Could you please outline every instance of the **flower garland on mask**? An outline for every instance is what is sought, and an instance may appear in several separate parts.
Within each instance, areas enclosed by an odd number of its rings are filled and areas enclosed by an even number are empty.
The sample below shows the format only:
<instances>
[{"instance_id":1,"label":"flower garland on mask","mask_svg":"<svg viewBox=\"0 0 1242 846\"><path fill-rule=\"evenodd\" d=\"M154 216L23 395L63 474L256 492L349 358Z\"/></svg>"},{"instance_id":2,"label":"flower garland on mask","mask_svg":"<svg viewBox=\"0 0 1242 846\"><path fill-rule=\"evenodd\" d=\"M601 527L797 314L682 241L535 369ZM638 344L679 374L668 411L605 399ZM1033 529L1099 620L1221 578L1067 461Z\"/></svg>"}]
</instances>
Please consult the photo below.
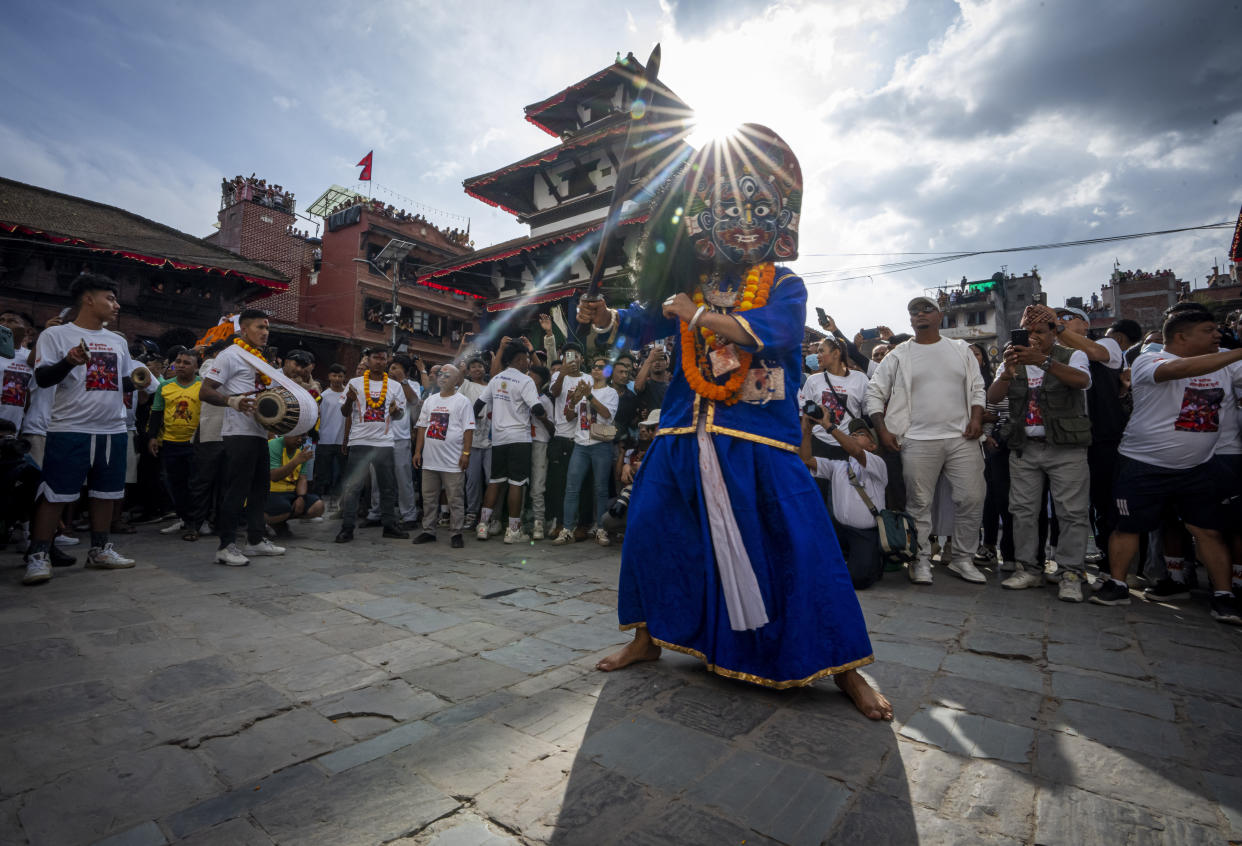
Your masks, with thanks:
<instances>
[{"instance_id":1,"label":"flower garland on mask","mask_svg":"<svg viewBox=\"0 0 1242 846\"><path fill-rule=\"evenodd\" d=\"M723 348L725 344L706 327L699 329L704 342L700 349L699 339L686 322L681 321L682 369L688 383L695 393L710 400L723 402L727 405L735 404L740 398L740 387L749 374L752 354L748 352L739 352L739 366L722 386L704 374L711 372L709 354L711 350ZM737 311L746 311L767 305L775 275L774 263L764 263L751 267L746 274ZM703 294L696 291L693 300L699 307L705 304Z\"/></svg>"},{"instance_id":2,"label":"flower garland on mask","mask_svg":"<svg viewBox=\"0 0 1242 846\"><path fill-rule=\"evenodd\" d=\"M379 410L384 407L388 386L389 378L387 372L382 375L380 395L376 398L371 397L369 369L363 373L363 379L364 393L367 407L372 410Z\"/></svg>"},{"instance_id":3,"label":"flower garland on mask","mask_svg":"<svg viewBox=\"0 0 1242 846\"><path fill-rule=\"evenodd\" d=\"M263 353L240 337L234 337L233 343L266 363L267 361ZM271 384L271 378L256 370L256 376L265 387Z\"/></svg>"}]
</instances>

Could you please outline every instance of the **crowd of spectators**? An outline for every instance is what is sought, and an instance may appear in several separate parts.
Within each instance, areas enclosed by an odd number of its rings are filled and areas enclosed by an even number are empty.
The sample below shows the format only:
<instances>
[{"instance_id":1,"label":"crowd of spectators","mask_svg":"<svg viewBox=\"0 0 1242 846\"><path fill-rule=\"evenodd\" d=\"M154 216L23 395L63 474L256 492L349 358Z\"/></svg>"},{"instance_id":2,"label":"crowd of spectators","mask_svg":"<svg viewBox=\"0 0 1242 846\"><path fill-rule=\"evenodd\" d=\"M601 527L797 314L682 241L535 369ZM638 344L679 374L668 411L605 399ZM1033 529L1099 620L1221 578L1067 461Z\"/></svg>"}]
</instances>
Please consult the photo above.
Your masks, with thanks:
<instances>
[{"instance_id":1,"label":"crowd of spectators","mask_svg":"<svg viewBox=\"0 0 1242 846\"><path fill-rule=\"evenodd\" d=\"M473 248L474 243L467 231L452 227L441 227L432 223L424 216L418 213L410 213L403 209L396 208L391 204L385 204L380 200L354 195L330 209L327 214L329 216L348 209L359 206L365 207L370 213L386 217L398 223L414 223L433 228L452 243Z\"/></svg>"},{"instance_id":2,"label":"crowd of spectators","mask_svg":"<svg viewBox=\"0 0 1242 846\"><path fill-rule=\"evenodd\" d=\"M294 208L294 193L276 184L269 185L265 179L257 178L253 172L248 178L238 175L231 179L222 178L222 198L225 206L242 201L252 201L268 207L292 212Z\"/></svg>"},{"instance_id":3,"label":"crowd of spectators","mask_svg":"<svg viewBox=\"0 0 1242 846\"><path fill-rule=\"evenodd\" d=\"M1061 600L1125 605L1138 587L1150 601L1181 602L1201 587L1215 619L1236 624L1242 585L1242 450L1238 426L1242 365L1237 312L1220 327L1206 307L1185 301L1170 308L1159 328L1119 319L1104 333L1093 332L1082 308L1031 306L995 361L984 347L940 336L941 302L918 296L909 303L910 333L880 327L848 338L827 314L819 318L826 337L806 346L799 402L804 412L802 457L822 492L857 589L902 569L914 585L932 585L940 570L977 585L996 579L1012 591L1054 584ZM304 438L272 438L263 454L268 473L263 534L244 546L223 543L216 560L236 566L253 555L276 554L298 520L342 519L337 541L347 543L358 529L381 526L386 537L431 544L446 527L455 546L470 532L480 541L616 544L623 540L628 493L658 428L675 337L631 349L614 333L585 330L567 339L548 313L509 323L503 337L463 335L455 361L428 367L416 356L373 346L350 373L341 362L319 362L306 350L266 351L267 359L319 401L319 425ZM28 316L8 311L0 319L16 341L11 356L1 348L0 459L19 496L4 514L10 528L26 531L34 551L28 583L45 581L89 522L95 566L124 567L109 537L134 531L133 523L167 518L165 532L193 541L218 530L229 509L226 418L239 410L212 400L219 363L231 340L205 349L128 350L123 338L91 323L105 321L107 283L76 301L85 322L73 332L100 332L81 385L54 318L39 333ZM60 477L38 483L49 435L91 421L56 419L82 411L68 397L90 388L116 391L124 443L123 484L86 514L58 508L78 498ZM882 553L874 510L908 513L917 533L918 552L903 564ZM246 311L242 339L266 349L266 317ZM57 493L52 517L37 517L35 490ZM127 377L141 363L157 377L145 389ZM17 463L5 458L21 443L30 449ZM48 518L56 540L39 537Z\"/></svg>"}]
</instances>

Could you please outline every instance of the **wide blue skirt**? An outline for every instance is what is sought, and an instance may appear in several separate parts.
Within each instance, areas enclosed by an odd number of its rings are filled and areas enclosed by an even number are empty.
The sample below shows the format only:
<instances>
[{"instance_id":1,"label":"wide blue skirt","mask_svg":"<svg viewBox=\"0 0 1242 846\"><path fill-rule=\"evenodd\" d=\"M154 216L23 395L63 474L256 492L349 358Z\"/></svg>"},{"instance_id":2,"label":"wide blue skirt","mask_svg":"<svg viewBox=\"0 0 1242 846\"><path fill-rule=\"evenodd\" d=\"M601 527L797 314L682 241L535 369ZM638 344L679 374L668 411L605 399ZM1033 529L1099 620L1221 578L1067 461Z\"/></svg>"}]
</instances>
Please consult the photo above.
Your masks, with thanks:
<instances>
[{"instance_id":1,"label":"wide blue skirt","mask_svg":"<svg viewBox=\"0 0 1242 846\"><path fill-rule=\"evenodd\" d=\"M735 517L752 565L770 622L757 630L732 631L713 552L701 485L695 434L659 436L648 450L632 491L622 556L618 609L622 629L645 625L657 644L701 658L712 672L770 687L793 687L870 663L873 658L864 620L823 500L809 472L794 452L730 436L712 435Z\"/></svg>"}]
</instances>

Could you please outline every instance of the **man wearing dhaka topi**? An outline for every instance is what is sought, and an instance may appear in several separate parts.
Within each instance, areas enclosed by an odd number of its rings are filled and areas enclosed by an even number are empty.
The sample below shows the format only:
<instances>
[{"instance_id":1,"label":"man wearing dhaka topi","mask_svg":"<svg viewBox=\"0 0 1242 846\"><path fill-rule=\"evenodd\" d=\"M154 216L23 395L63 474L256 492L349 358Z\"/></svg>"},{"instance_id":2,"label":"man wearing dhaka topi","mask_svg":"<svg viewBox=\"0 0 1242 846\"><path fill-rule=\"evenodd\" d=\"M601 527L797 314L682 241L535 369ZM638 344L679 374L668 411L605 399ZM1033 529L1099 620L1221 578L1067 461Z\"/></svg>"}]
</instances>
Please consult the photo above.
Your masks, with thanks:
<instances>
[{"instance_id":1,"label":"man wearing dhaka topi","mask_svg":"<svg viewBox=\"0 0 1242 846\"><path fill-rule=\"evenodd\" d=\"M639 302L624 310L610 310L602 300L583 300L577 319L606 335L619 323L619 335L644 341L675 335L673 377L664 399L658 431L633 485L628 526L660 526L662 530L629 533L623 547L618 606L621 628L636 630L633 642L596 665L606 672L659 657L662 646L699 657L712 672L772 688L803 687L829 674L867 718L891 720L892 705L856 671L874 660L865 623L818 488L797 455L802 435L796 402L806 302L805 284L792 271L773 262L796 259L802 180L798 162L785 142L768 129L751 124L699 151L685 169L686 179L663 198L639 249Z\"/></svg>"}]
</instances>

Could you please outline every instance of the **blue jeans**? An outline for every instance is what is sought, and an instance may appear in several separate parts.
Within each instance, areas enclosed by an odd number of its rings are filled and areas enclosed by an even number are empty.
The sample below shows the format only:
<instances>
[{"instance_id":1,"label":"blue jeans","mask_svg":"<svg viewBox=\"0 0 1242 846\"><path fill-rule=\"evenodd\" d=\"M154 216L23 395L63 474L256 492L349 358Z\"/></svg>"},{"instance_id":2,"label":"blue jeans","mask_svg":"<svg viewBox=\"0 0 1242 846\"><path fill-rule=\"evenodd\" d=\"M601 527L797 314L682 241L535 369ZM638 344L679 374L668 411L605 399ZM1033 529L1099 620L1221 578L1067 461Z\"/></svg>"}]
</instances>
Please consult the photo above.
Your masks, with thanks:
<instances>
[{"instance_id":1,"label":"blue jeans","mask_svg":"<svg viewBox=\"0 0 1242 846\"><path fill-rule=\"evenodd\" d=\"M575 520L578 513L580 491L589 468L592 472L595 496L595 513L596 525L600 525L608 504L608 489L611 476L612 444L607 441L586 446L575 444L568 467L563 511L566 528L571 520Z\"/></svg>"}]
</instances>

